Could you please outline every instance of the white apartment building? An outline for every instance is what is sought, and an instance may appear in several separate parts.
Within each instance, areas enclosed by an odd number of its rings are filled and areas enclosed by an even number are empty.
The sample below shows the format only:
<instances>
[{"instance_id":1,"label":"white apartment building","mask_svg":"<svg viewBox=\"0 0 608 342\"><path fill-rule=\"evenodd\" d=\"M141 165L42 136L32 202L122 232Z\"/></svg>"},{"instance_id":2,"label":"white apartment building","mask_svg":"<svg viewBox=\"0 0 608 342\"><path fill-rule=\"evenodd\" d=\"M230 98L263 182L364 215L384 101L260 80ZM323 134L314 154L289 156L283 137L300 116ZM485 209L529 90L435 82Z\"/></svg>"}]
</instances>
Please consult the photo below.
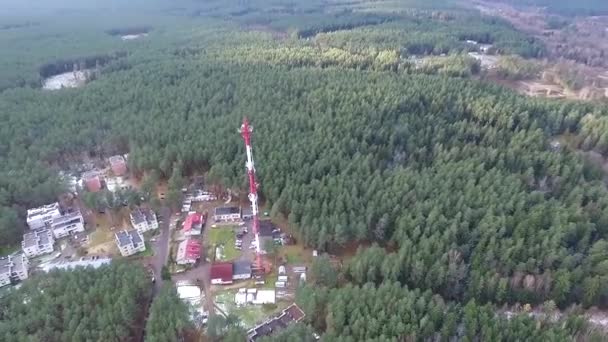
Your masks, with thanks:
<instances>
[{"instance_id":1,"label":"white apartment building","mask_svg":"<svg viewBox=\"0 0 608 342\"><path fill-rule=\"evenodd\" d=\"M122 256L127 257L146 250L144 239L141 233L134 229L132 230L126 230L120 231L115 234L116 243Z\"/></svg>"},{"instance_id":2,"label":"white apartment building","mask_svg":"<svg viewBox=\"0 0 608 342\"><path fill-rule=\"evenodd\" d=\"M79 210L72 209L65 212L61 211L59 204L56 202L51 204L27 210L27 223L31 230L50 229L55 239L58 239L67 236L76 232L80 232L84 231L84 220Z\"/></svg>"},{"instance_id":3,"label":"white apartment building","mask_svg":"<svg viewBox=\"0 0 608 342\"><path fill-rule=\"evenodd\" d=\"M54 248L54 239L51 230L47 229L42 229L38 230L32 231L23 235L22 248L25 255L29 258L35 257L40 255L47 254L53 252Z\"/></svg>"},{"instance_id":4,"label":"white apartment building","mask_svg":"<svg viewBox=\"0 0 608 342\"><path fill-rule=\"evenodd\" d=\"M72 234L78 232L84 232L84 220L79 210L66 213L65 214L52 220L51 225L51 229L55 238L58 239Z\"/></svg>"},{"instance_id":5,"label":"white apartment building","mask_svg":"<svg viewBox=\"0 0 608 342\"><path fill-rule=\"evenodd\" d=\"M51 224L52 220L62 216L59 205L57 202L50 204L46 205L36 208L28 209L26 221L29 227L33 230L46 228L47 226Z\"/></svg>"},{"instance_id":6,"label":"white apartment building","mask_svg":"<svg viewBox=\"0 0 608 342\"><path fill-rule=\"evenodd\" d=\"M25 254L21 253L20 254L10 255L9 256L0 258L0 287L8 285L15 282L22 281L28 278L28 270L29 262Z\"/></svg>"},{"instance_id":7,"label":"white apartment building","mask_svg":"<svg viewBox=\"0 0 608 342\"><path fill-rule=\"evenodd\" d=\"M151 209L147 208L135 208L130 214L130 220L132 225L138 232L143 233L147 231L156 229L159 227L156 215Z\"/></svg>"}]
</instances>

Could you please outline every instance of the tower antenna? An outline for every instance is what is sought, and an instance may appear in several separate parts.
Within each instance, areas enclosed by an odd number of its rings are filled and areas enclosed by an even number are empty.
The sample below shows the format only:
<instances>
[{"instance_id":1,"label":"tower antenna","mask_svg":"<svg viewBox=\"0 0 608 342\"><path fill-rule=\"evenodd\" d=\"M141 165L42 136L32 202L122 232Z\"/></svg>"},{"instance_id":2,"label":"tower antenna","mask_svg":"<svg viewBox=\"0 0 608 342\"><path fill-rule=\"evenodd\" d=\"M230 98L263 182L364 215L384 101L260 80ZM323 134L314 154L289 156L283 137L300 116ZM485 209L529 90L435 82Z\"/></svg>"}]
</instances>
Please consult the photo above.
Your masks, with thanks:
<instances>
[{"instance_id":1,"label":"tower antenna","mask_svg":"<svg viewBox=\"0 0 608 342\"><path fill-rule=\"evenodd\" d=\"M245 117L241 126L240 133L245 143L246 153L247 157L246 166L249 182L249 192L248 197L251 203L251 206L253 218L253 229L255 248L256 256L255 267L259 269L263 268L261 260L261 254L259 234L259 217L258 198L257 189L258 185L256 181L254 162L252 153L251 134L253 130L253 127L249 125L247 118Z\"/></svg>"}]
</instances>

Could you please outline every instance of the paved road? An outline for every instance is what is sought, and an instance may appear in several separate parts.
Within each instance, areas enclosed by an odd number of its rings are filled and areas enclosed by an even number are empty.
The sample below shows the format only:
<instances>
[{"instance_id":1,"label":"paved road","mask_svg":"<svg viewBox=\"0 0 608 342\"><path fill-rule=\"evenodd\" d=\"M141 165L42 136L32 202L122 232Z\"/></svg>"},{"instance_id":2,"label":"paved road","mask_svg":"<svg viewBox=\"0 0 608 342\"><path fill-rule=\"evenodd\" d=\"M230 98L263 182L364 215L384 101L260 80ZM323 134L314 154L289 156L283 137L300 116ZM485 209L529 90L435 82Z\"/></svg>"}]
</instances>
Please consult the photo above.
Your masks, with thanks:
<instances>
[{"instance_id":1,"label":"paved road","mask_svg":"<svg viewBox=\"0 0 608 342\"><path fill-rule=\"evenodd\" d=\"M167 262L169 251L169 246L171 233L169 228L171 219L171 210L167 207L161 208L159 217L162 221L159 228L160 230L160 234L153 246L155 253L151 263L151 265L154 271L156 280L154 294L158 293L162 286L163 282L161 275L162 268Z\"/></svg>"}]
</instances>

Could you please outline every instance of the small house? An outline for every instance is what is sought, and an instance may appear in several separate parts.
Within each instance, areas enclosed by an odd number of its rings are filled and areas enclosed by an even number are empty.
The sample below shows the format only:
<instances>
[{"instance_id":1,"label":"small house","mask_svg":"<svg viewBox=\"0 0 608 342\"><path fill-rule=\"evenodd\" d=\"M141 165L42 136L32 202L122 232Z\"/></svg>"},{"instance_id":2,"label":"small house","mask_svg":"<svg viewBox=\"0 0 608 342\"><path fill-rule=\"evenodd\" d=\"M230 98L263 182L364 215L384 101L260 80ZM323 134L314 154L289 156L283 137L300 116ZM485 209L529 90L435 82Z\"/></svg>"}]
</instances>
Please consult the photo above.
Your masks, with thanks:
<instances>
[{"instance_id":1,"label":"small house","mask_svg":"<svg viewBox=\"0 0 608 342\"><path fill-rule=\"evenodd\" d=\"M188 238L179 244L177 253L176 258L176 263L180 265L194 264L201 256L202 247L200 241L190 238Z\"/></svg>"},{"instance_id":2,"label":"small house","mask_svg":"<svg viewBox=\"0 0 608 342\"><path fill-rule=\"evenodd\" d=\"M202 233L202 229L205 223L206 216L202 214L194 212L188 215L185 220L183 226L183 234L187 236L197 236Z\"/></svg>"}]
</instances>

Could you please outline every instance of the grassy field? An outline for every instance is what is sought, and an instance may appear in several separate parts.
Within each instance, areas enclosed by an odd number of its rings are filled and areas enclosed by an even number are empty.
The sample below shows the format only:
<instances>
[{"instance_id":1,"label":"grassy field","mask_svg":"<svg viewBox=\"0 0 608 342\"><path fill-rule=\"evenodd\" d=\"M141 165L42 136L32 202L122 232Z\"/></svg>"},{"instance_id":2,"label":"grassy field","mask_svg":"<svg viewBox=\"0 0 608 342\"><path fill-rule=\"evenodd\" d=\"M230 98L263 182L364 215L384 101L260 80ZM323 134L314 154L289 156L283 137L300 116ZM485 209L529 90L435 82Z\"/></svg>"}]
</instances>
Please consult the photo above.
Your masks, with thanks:
<instances>
[{"instance_id":1,"label":"grassy field","mask_svg":"<svg viewBox=\"0 0 608 342\"><path fill-rule=\"evenodd\" d=\"M212 250L215 250L215 247L222 245L223 247L223 256L222 260L232 260L238 257L240 253L239 251L235 249L235 232L236 226L223 226L219 228L211 228L208 233L208 245L212 247Z\"/></svg>"}]
</instances>

